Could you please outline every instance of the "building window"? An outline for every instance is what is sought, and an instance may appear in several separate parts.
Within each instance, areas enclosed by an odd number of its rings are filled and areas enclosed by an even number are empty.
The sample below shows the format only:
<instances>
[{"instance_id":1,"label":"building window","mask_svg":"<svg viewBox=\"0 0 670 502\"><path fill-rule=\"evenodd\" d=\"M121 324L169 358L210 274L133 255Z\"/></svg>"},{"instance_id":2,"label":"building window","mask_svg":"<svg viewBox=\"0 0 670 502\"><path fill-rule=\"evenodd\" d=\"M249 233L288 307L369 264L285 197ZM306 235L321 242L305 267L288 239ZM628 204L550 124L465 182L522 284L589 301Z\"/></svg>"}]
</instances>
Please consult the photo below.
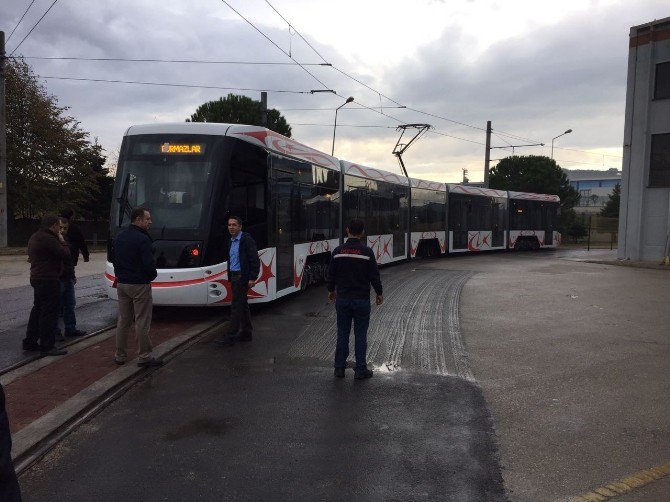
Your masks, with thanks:
<instances>
[{"instance_id":1,"label":"building window","mask_svg":"<svg viewBox=\"0 0 670 502\"><path fill-rule=\"evenodd\" d=\"M649 187L670 187L670 133L664 134L656 134L651 136L651 152L649 178Z\"/></svg>"},{"instance_id":2,"label":"building window","mask_svg":"<svg viewBox=\"0 0 670 502\"><path fill-rule=\"evenodd\" d=\"M654 99L666 99L670 98L670 62L656 64L655 90L654 95Z\"/></svg>"}]
</instances>

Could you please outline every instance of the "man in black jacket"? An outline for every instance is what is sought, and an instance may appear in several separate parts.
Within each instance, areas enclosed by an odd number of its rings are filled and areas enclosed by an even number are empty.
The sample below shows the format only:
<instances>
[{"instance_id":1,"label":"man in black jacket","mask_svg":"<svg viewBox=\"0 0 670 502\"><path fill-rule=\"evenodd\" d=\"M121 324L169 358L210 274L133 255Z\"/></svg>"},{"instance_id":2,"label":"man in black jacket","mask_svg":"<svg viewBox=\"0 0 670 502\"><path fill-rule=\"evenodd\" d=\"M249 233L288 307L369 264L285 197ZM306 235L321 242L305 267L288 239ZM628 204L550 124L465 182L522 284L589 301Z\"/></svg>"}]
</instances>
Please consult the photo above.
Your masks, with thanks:
<instances>
[{"instance_id":1,"label":"man in black jacket","mask_svg":"<svg viewBox=\"0 0 670 502\"><path fill-rule=\"evenodd\" d=\"M382 286L374 252L360 241L364 234L364 222L358 219L353 219L346 228L349 239L342 245L333 250L328 273L328 300L335 303L337 315L337 340L334 365L334 376L340 378L345 376L346 361L349 354L349 338L352 321L354 325L356 366L354 370L356 379L372 378L373 371L367 368L366 356L367 346L367 333L371 311L370 302L370 284L376 290L376 305L383 304Z\"/></svg>"},{"instance_id":2,"label":"man in black jacket","mask_svg":"<svg viewBox=\"0 0 670 502\"><path fill-rule=\"evenodd\" d=\"M250 234L242 231L242 219L236 216L231 216L228 220L228 230L231 236L230 240L225 239L224 250L224 258L228 263L228 279L231 284L232 294L231 314L227 332L221 337L216 340L216 344L222 346L229 346L238 341L252 341L252 326L247 296L248 290L256 284L260 269L260 263L256 244Z\"/></svg>"},{"instance_id":3,"label":"man in black jacket","mask_svg":"<svg viewBox=\"0 0 670 502\"><path fill-rule=\"evenodd\" d=\"M73 209L66 209L61 212L60 216L68 220L68 231L67 238L71 251L73 265L77 266L80 250L85 262L88 262L90 254L83 234L79 226L74 222L75 214Z\"/></svg>"},{"instance_id":4,"label":"man in black jacket","mask_svg":"<svg viewBox=\"0 0 670 502\"><path fill-rule=\"evenodd\" d=\"M77 337L87 335L86 331L78 330L75 311L76 304L75 285L77 281L75 271L74 257L76 252L69 234L70 221L66 218L61 216L60 221L63 228L62 233L70 249L70 256L63 260L62 270L60 278L60 292L61 308L64 326L64 335L68 337ZM55 333L60 334L59 330Z\"/></svg>"},{"instance_id":5,"label":"man in black jacket","mask_svg":"<svg viewBox=\"0 0 670 502\"><path fill-rule=\"evenodd\" d=\"M12 442L8 417L6 410L4 389L0 383L0 501L5 502L22 502L20 488L12 460L11 455Z\"/></svg>"},{"instance_id":6,"label":"man in black jacket","mask_svg":"<svg viewBox=\"0 0 670 502\"><path fill-rule=\"evenodd\" d=\"M153 259L152 240L147 232L152 222L150 211L140 206L131 212L131 226L120 232L114 240L112 261L116 278L118 302L118 313L115 362L120 365L124 364L127 358L127 340L130 327L134 320L136 333L138 340L138 366L143 367L161 366L163 361L152 357L152 346L149 336L152 317L152 297L151 282L158 276Z\"/></svg>"},{"instance_id":7,"label":"man in black jacket","mask_svg":"<svg viewBox=\"0 0 670 502\"><path fill-rule=\"evenodd\" d=\"M42 220L40 230L31 236L28 243L28 260L31 264L30 271L30 283L34 291L34 304L31 311L25 338L22 343L24 351L41 351L42 355L56 356L66 354L67 350L55 349L55 333L57 329L58 311L60 304L60 283L59 278L62 272L63 261L70 258L69 248L63 237L60 220L57 216L47 215Z\"/></svg>"}]
</instances>

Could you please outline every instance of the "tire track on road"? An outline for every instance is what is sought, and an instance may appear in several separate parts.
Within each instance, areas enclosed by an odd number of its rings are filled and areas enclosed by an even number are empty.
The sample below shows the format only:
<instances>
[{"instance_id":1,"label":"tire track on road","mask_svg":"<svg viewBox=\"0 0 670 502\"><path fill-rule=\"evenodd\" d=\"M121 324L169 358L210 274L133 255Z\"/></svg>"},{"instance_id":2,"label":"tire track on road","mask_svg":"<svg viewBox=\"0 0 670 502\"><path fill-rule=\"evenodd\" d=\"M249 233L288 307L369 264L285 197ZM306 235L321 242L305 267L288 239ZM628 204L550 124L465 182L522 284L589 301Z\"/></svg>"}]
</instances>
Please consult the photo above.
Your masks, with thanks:
<instances>
[{"instance_id":1,"label":"tire track on road","mask_svg":"<svg viewBox=\"0 0 670 502\"><path fill-rule=\"evenodd\" d=\"M417 268L399 272L391 271L390 277L385 277L385 303L379 308L373 307L368 335L368 362L389 371L404 369L439 375L455 375L474 382L461 336L458 315L458 304L463 286L474 273L468 272ZM333 358L336 339L336 316L334 307L328 306L318 312L311 323L303 329L287 352L288 357L314 359L330 362ZM353 333L350 342L350 359L353 359Z\"/></svg>"}]
</instances>

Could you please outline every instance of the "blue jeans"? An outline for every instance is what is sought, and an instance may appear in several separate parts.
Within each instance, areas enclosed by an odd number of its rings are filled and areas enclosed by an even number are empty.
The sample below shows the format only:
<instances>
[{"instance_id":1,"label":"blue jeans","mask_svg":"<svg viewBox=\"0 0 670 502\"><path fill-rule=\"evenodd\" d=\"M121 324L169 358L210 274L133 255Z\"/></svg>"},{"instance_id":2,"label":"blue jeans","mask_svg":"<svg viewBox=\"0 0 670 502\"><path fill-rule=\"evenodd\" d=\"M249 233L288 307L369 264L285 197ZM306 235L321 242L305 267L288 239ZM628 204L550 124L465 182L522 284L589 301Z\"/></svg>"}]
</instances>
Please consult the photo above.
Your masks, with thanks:
<instances>
[{"instance_id":1,"label":"blue jeans","mask_svg":"<svg viewBox=\"0 0 670 502\"><path fill-rule=\"evenodd\" d=\"M352 321L354 325L355 347L355 356L356 362L355 371L359 372L367 370L366 356L367 346L367 332L369 323L371 308L369 299L343 299L338 297L335 304L337 315L337 340L334 364L335 368L345 368L347 358L349 354L349 338Z\"/></svg>"},{"instance_id":2,"label":"blue jeans","mask_svg":"<svg viewBox=\"0 0 670 502\"><path fill-rule=\"evenodd\" d=\"M64 327L66 333L73 333L76 329L76 324L75 309L76 303L74 286L74 282L71 280L64 281L60 280L61 306L63 314Z\"/></svg>"}]
</instances>

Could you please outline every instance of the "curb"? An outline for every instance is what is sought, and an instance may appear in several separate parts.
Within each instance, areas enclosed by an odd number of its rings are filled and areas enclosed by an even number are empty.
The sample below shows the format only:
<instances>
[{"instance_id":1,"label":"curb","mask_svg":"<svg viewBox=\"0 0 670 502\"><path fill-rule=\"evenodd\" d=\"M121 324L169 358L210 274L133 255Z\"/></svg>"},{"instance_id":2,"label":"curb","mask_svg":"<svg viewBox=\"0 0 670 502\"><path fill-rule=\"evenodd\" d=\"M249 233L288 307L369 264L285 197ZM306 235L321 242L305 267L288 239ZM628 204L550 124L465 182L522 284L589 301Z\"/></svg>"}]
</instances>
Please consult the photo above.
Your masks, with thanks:
<instances>
[{"instance_id":1,"label":"curb","mask_svg":"<svg viewBox=\"0 0 670 502\"><path fill-rule=\"evenodd\" d=\"M160 368L150 369L140 368L136 365L137 359L133 359L89 386L13 435L12 457L16 471L19 475L39 460L59 442L78 426L94 416L108 405L121 396L137 382L149 376ZM214 322L202 322L186 330L183 334L169 340L154 348L155 357L162 358L167 362L192 345L216 328L224 321L219 320ZM2 376L13 379L20 377L7 374Z\"/></svg>"}]
</instances>

